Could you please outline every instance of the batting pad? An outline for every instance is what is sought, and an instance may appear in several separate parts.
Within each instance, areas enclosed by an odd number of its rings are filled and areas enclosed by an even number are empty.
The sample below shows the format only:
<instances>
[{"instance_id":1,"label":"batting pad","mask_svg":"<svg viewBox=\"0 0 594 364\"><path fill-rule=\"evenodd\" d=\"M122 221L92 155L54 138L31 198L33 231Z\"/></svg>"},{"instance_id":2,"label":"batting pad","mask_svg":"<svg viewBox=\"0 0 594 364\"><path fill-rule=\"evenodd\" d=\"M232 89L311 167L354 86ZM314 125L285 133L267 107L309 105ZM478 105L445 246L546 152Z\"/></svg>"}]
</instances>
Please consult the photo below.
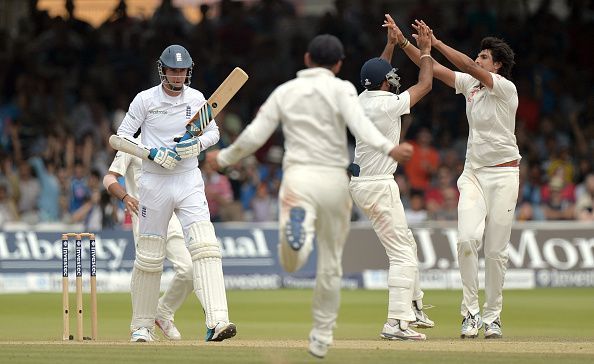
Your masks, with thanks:
<instances>
[{"instance_id":1,"label":"batting pad","mask_svg":"<svg viewBox=\"0 0 594 364\"><path fill-rule=\"evenodd\" d=\"M147 272L162 272L163 268L163 262L165 258L165 239L159 236L153 235L140 235L136 245L136 252L134 266L138 269Z\"/></svg>"},{"instance_id":2,"label":"batting pad","mask_svg":"<svg viewBox=\"0 0 594 364\"><path fill-rule=\"evenodd\" d=\"M411 302L412 302L415 278L417 271L417 267L406 267L393 265L389 267L388 280L389 301L388 306L388 318L409 321L415 321L416 317L412 309Z\"/></svg>"},{"instance_id":3,"label":"batting pad","mask_svg":"<svg viewBox=\"0 0 594 364\"><path fill-rule=\"evenodd\" d=\"M192 223L188 229L189 239L188 248L192 258L194 275L194 286L197 297L202 302L206 318L206 324L208 328L214 328L218 322L228 322L228 311L222 265L222 257L219 243L216 238L214 228L211 222L206 221Z\"/></svg>"},{"instance_id":4,"label":"batting pad","mask_svg":"<svg viewBox=\"0 0 594 364\"><path fill-rule=\"evenodd\" d=\"M132 316L132 321L131 325L132 331L141 327L153 328L157 309L159 296L161 275L163 267L165 241L162 237L149 235L141 235L138 240L136 248L136 257L131 280Z\"/></svg>"}]
</instances>

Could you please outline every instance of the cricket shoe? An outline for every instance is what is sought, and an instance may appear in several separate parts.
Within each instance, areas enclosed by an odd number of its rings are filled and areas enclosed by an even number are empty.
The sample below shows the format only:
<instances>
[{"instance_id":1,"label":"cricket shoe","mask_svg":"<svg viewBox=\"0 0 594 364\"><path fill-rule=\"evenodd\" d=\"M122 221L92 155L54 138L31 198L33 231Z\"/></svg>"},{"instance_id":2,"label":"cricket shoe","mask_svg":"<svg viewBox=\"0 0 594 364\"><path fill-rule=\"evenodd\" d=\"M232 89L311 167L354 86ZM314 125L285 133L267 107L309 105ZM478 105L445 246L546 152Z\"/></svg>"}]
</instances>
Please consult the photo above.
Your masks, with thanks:
<instances>
[{"instance_id":1,"label":"cricket shoe","mask_svg":"<svg viewBox=\"0 0 594 364\"><path fill-rule=\"evenodd\" d=\"M155 337L151 329L145 327L141 327L132 332L130 341L133 342L151 342L155 341Z\"/></svg>"},{"instance_id":2,"label":"cricket shoe","mask_svg":"<svg viewBox=\"0 0 594 364\"><path fill-rule=\"evenodd\" d=\"M461 339L470 338L475 338L478 336L478 332L482 325L482 319L480 313L472 315L469 311L466 316L462 321L461 334Z\"/></svg>"},{"instance_id":3,"label":"cricket shoe","mask_svg":"<svg viewBox=\"0 0 594 364\"><path fill-rule=\"evenodd\" d=\"M317 358L321 359L325 357L329 349L330 343L319 339L319 338L312 334L310 334L309 339L309 343L308 352L313 356Z\"/></svg>"},{"instance_id":4,"label":"cricket shoe","mask_svg":"<svg viewBox=\"0 0 594 364\"><path fill-rule=\"evenodd\" d=\"M213 341L217 342L234 337L237 332L236 325L230 322L223 322L221 321L216 324L214 328L207 328L206 336L205 337L205 341Z\"/></svg>"},{"instance_id":5,"label":"cricket shoe","mask_svg":"<svg viewBox=\"0 0 594 364\"><path fill-rule=\"evenodd\" d=\"M415 321L410 323L410 326L415 328L422 329L433 328L435 325L434 321L433 321L427 316L423 310L423 306L419 308L416 301L414 301L412 307L413 305L413 310L415 314L416 319Z\"/></svg>"},{"instance_id":6,"label":"cricket shoe","mask_svg":"<svg viewBox=\"0 0 594 364\"><path fill-rule=\"evenodd\" d=\"M285 232L288 244L295 251L299 251L305 242L306 235L305 230L303 224L305 217L306 212L304 208L300 207L292 207L289 213L289 220L285 228Z\"/></svg>"},{"instance_id":7,"label":"cricket shoe","mask_svg":"<svg viewBox=\"0 0 594 364\"><path fill-rule=\"evenodd\" d=\"M494 322L490 324L486 323L484 325L484 329L485 329L484 333L485 339L497 339L502 338L501 322L499 318L497 318Z\"/></svg>"},{"instance_id":8,"label":"cricket shoe","mask_svg":"<svg viewBox=\"0 0 594 364\"><path fill-rule=\"evenodd\" d=\"M385 323L382 331L380 335L381 338L389 340L407 340L422 341L426 340L426 334L419 333L410 328L408 324L399 320L398 319L395 326L390 325L389 323Z\"/></svg>"},{"instance_id":9,"label":"cricket shoe","mask_svg":"<svg viewBox=\"0 0 594 364\"><path fill-rule=\"evenodd\" d=\"M163 334L167 339L176 341L181 340L181 335L177 328L176 327L173 320L161 319L157 318L155 321L156 326L160 328Z\"/></svg>"}]
</instances>

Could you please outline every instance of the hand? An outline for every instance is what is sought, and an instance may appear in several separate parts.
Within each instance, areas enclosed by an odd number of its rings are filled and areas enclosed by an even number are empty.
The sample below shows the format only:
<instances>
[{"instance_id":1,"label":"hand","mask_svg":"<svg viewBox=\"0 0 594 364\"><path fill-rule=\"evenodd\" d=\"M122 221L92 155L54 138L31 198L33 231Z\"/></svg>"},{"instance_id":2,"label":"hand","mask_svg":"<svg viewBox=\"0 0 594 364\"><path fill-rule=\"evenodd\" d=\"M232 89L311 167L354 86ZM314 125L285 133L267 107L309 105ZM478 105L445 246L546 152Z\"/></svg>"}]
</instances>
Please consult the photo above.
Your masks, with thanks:
<instances>
[{"instance_id":1,"label":"hand","mask_svg":"<svg viewBox=\"0 0 594 364\"><path fill-rule=\"evenodd\" d=\"M405 38L402 32L396 24L392 17L388 14L385 14L385 18L384 23L382 26L388 28L388 32L387 36L388 40L388 43L393 44L399 44L404 42Z\"/></svg>"},{"instance_id":2,"label":"hand","mask_svg":"<svg viewBox=\"0 0 594 364\"><path fill-rule=\"evenodd\" d=\"M435 36L433 33L432 29L422 20L420 21L415 19L415 24L412 24L412 26L418 33L419 31L419 27L422 26L426 26L428 29L432 47L436 45L440 42ZM416 40L417 35L412 35L414 36Z\"/></svg>"},{"instance_id":3,"label":"hand","mask_svg":"<svg viewBox=\"0 0 594 364\"><path fill-rule=\"evenodd\" d=\"M160 165L164 168L169 169L174 169L177 164L177 162L181 160L181 157L174 151L165 147L158 148L154 148L150 149L149 159Z\"/></svg>"},{"instance_id":4,"label":"hand","mask_svg":"<svg viewBox=\"0 0 594 364\"><path fill-rule=\"evenodd\" d=\"M391 157L398 162L405 162L409 160L412 156L413 151L413 147L410 143L404 142L399 145L394 147L390 152L390 157Z\"/></svg>"},{"instance_id":5,"label":"hand","mask_svg":"<svg viewBox=\"0 0 594 364\"><path fill-rule=\"evenodd\" d=\"M431 49L431 45L430 30L426 25L420 24L417 29L418 34L416 34L415 38L417 45L421 52L421 55L426 54L430 54Z\"/></svg>"},{"instance_id":6,"label":"hand","mask_svg":"<svg viewBox=\"0 0 594 364\"><path fill-rule=\"evenodd\" d=\"M195 137L181 142L176 145L175 150L181 159L194 158L200 154L201 150L201 144L199 139Z\"/></svg>"},{"instance_id":7,"label":"hand","mask_svg":"<svg viewBox=\"0 0 594 364\"><path fill-rule=\"evenodd\" d=\"M220 167L217 161L217 157L220 151L221 150L213 150L215 151L208 152L206 155L206 163L208 163L213 170L217 171L221 168Z\"/></svg>"},{"instance_id":8,"label":"hand","mask_svg":"<svg viewBox=\"0 0 594 364\"><path fill-rule=\"evenodd\" d=\"M123 201L126 209L136 215L138 215L139 205L139 201L133 197L127 194L124 198Z\"/></svg>"}]
</instances>

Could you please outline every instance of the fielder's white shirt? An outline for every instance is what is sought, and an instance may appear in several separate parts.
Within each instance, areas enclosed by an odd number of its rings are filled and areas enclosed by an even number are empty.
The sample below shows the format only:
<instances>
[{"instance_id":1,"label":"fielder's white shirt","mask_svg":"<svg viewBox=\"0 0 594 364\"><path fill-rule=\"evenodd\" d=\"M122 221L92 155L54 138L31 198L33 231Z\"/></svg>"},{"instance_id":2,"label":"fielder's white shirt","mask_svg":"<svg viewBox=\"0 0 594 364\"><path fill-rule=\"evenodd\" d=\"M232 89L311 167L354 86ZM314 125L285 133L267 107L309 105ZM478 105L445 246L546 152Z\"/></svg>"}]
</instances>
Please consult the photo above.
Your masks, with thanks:
<instances>
[{"instance_id":1,"label":"fielder's white shirt","mask_svg":"<svg viewBox=\"0 0 594 364\"><path fill-rule=\"evenodd\" d=\"M296 78L285 83L276 88L261 107L256 117L231 146L221 151L218 156L218 162L222 167L227 166L256 151L270 136L281 122L285 141L285 153L283 159L283 169L298 164L346 168L349 163L346 129L346 125L354 136L386 154L395 146L376 129L366 116L359 102L355 87L350 82L337 78L330 70L323 68L310 68L298 72Z\"/></svg>"},{"instance_id":2,"label":"fielder's white shirt","mask_svg":"<svg viewBox=\"0 0 594 364\"><path fill-rule=\"evenodd\" d=\"M487 87L479 87L480 82L467 73L455 72L455 85L456 93L462 93L466 99L466 112L469 124L469 134L467 146L466 163L475 169L486 166L492 166L521 158L515 136L515 117L518 104L518 96L516 87L512 82L500 75L491 72L493 80L493 87L490 91Z\"/></svg>"},{"instance_id":3,"label":"fielder's white shirt","mask_svg":"<svg viewBox=\"0 0 594 364\"><path fill-rule=\"evenodd\" d=\"M381 90L371 91L366 90L359 95L359 99L366 114L382 134L395 144L399 144L401 129L401 115L410 114L410 93L406 91L398 95L390 92ZM394 174L397 168L397 162L388 155L379 152L375 149L361 140L357 138L356 143L354 162L360 167L360 177L366 176L383 175L390 175Z\"/></svg>"},{"instance_id":4,"label":"fielder's white shirt","mask_svg":"<svg viewBox=\"0 0 594 364\"><path fill-rule=\"evenodd\" d=\"M142 130L141 137L141 144L149 148L165 147L173 149L177 143L173 141L175 137L182 136L186 131L186 124L205 102L204 95L200 91L185 86L181 94L174 97L168 95L164 92L161 84L138 93L131 104L128 111L117 132L118 135L132 137L140 126ZM142 161L142 171L158 174L179 174L197 168L198 164L198 158L188 158L179 161L173 170L166 169L151 161ZM218 125L212 120L199 138L202 151L218 142L219 138Z\"/></svg>"},{"instance_id":5,"label":"fielder's white shirt","mask_svg":"<svg viewBox=\"0 0 594 364\"><path fill-rule=\"evenodd\" d=\"M139 199L138 188L141 171L142 159L139 158L130 154L118 151L108 170L125 177L126 192L135 199Z\"/></svg>"}]
</instances>

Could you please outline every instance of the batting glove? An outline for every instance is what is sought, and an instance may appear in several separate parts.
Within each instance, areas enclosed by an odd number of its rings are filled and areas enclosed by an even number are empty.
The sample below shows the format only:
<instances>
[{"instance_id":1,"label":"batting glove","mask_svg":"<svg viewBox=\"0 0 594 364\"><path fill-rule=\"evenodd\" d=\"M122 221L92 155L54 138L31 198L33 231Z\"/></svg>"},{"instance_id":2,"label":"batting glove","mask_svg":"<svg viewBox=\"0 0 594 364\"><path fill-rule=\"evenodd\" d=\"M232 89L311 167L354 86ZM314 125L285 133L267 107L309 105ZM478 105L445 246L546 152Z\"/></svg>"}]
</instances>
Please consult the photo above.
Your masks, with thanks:
<instances>
[{"instance_id":1,"label":"batting glove","mask_svg":"<svg viewBox=\"0 0 594 364\"><path fill-rule=\"evenodd\" d=\"M195 158L200 154L201 150L201 144L199 138L192 138L187 140L177 143L175 150L179 156L183 159L190 158Z\"/></svg>"},{"instance_id":2,"label":"batting glove","mask_svg":"<svg viewBox=\"0 0 594 364\"><path fill-rule=\"evenodd\" d=\"M154 148L150 149L149 159L162 166L162 167L170 170L176 168L177 162L181 160L181 157L173 150L169 149L165 147L161 147L159 148Z\"/></svg>"}]
</instances>

